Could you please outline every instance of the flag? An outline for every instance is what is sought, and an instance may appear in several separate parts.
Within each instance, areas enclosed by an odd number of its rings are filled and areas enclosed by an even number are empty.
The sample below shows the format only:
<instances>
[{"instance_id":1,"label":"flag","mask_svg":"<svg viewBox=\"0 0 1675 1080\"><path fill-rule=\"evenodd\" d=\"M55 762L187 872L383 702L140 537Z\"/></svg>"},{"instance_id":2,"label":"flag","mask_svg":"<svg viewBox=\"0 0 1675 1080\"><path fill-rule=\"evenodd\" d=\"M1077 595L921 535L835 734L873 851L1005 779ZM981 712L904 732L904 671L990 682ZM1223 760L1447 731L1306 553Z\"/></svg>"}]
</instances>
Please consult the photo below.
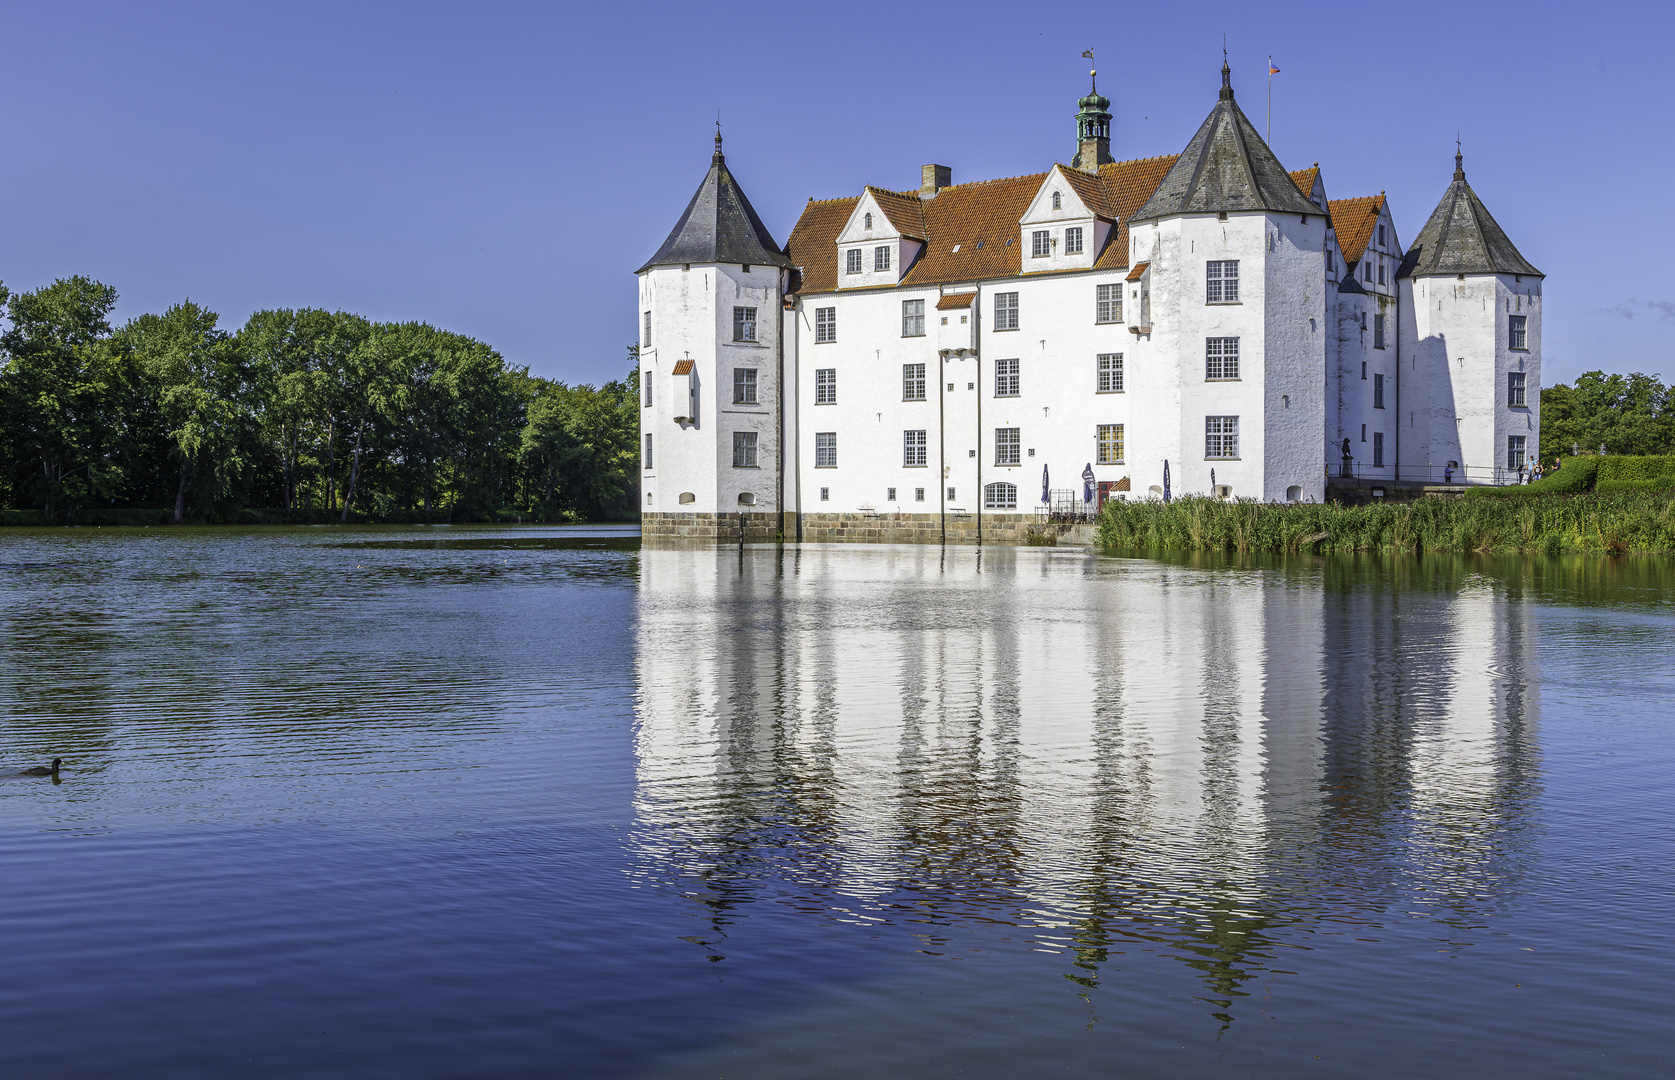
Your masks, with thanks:
<instances>
[{"instance_id":1,"label":"flag","mask_svg":"<svg viewBox=\"0 0 1675 1080\"><path fill-rule=\"evenodd\" d=\"M1269 73L1270 75L1279 73L1280 69L1271 62L1270 61Z\"/></svg>"}]
</instances>

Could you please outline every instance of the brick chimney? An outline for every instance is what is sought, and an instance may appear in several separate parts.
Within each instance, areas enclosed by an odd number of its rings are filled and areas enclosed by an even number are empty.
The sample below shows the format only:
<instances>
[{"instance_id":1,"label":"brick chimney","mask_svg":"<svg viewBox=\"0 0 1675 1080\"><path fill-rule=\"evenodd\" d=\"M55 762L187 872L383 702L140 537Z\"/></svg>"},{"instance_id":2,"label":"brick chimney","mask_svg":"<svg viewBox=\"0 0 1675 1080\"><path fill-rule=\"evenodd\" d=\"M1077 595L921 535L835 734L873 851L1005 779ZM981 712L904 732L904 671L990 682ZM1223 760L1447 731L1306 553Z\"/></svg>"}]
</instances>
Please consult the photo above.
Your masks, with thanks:
<instances>
[{"instance_id":1,"label":"brick chimney","mask_svg":"<svg viewBox=\"0 0 1675 1080\"><path fill-rule=\"evenodd\" d=\"M931 164L922 165L921 174L921 183L920 194L925 197L934 197L939 189L951 186L951 168L945 165Z\"/></svg>"}]
</instances>

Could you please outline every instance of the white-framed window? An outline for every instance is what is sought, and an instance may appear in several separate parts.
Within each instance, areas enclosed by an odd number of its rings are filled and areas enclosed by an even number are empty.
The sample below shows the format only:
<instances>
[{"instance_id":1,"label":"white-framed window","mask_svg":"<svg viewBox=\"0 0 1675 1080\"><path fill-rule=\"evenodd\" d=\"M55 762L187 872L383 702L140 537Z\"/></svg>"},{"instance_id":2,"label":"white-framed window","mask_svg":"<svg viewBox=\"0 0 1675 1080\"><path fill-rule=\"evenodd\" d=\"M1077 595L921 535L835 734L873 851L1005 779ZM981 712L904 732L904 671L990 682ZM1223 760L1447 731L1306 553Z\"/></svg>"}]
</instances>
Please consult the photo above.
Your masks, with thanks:
<instances>
[{"instance_id":1,"label":"white-framed window","mask_svg":"<svg viewBox=\"0 0 1675 1080\"><path fill-rule=\"evenodd\" d=\"M926 431L922 429L904 431L904 467L920 467L927 465L927 444Z\"/></svg>"},{"instance_id":2,"label":"white-framed window","mask_svg":"<svg viewBox=\"0 0 1675 1080\"><path fill-rule=\"evenodd\" d=\"M652 333L652 313L648 310L643 313L643 323L642 342L643 346L649 348L652 343L651 337Z\"/></svg>"},{"instance_id":3,"label":"white-framed window","mask_svg":"<svg viewBox=\"0 0 1675 1080\"><path fill-rule=\"evenodd\" d=\"M830 487L821 487L819 497L820 501L829 501L830 497Z\"/></svg>"},{"instance_id":4,"label":"white-framed window","mask_svg":"<svg viewBox=\"0 0 1675 1080\"><path fill-rule=\"evenodd\" d=\"M1017 503L1017 485L1005 482L996 482L984 486L984 508L989 509L1007 510L1016 509Z\"/></svg>"},{"instance_id":5,"label":"white-framed window","mask_svg":"<svg viewBox=\"0 0 1675 1080\"><path fill-rule=\"evenodd\" d=\"M891 248L886 245L881 245L874 248L874 269L876 273L891 270Z\"/></svg>"},{"instance_id":6,"label":"white-framed window","mask_svg":"<svg viewBox=\"0 0 1675 1080\"><path fill-rule=\"evenodd\" d=\"M926 399L926 364L904 364L902 370L903 401L921 401Z\"/></svg>"},{"instance_id":7,"label":"white-framed window","mask_svg":"<svg viewBox=\"0 0 1675 1080\"><path fill-rule=\"evenodd\" d=\"M1122 323L1122 284L1111 284L1096 286L1096 323Z\"/></svg>"},{"instance_id":8,"label":"white-framed window","mask_svg":"<svg viewBox=\"0 0 1675 1080\"><path fill-rule=\"evenodd\" d=\"M1385 336L1386 332L1386 316L1382 314L1375 314L1373 321L1374 348L1382 350L1386 348Z\"/></svg>"},{"instance_id":9,"label":"white-framed window","mask_svg":"<svg viewBox=\"0 0 1675 1080\"><path fill-rule=\"evenodd\" d=\"M1239 378L1239 337L1216 337L1206 339L1206 380L1229 380Z\"/></svg>"},{"instance_id":10,"label":"white-framed window","mask_svg":"<svg viewBox=\"0 0 1675 1080\"><path fill-rule=\"evenodd\" d=\"M1526 390L1526 372L1508 372L1508 406L1514 408L1527 407Z\"/></svg>"},{"instance_id":11,"label":"white-framed window","mask_svg":"<svg viewBox=\"0 0 1675 1080\"><path fill-rule=\"evenodd\" d=\"M738 342L755 342L757 338L757 308L736 306L733 309L733 341Z\"/></svg>"},{"instance_id":12,"label":"white-framed window","mask_svg":"<svg viewBox=\"0 0 1675 1080\"><path fill-rule=\"evenodd\" d=\"M648 470L653 469L653 435L647 432L644 436L643 469Z\"/></svg>"},{"instance_id":13,"label":"white-framed window","mask_svg":"<svg viewBox=\"0 0 1675 1080\"><path fill-rule=\"evenodd\" d=\"M951 486L946 488L946 501L953 503L956 499L956 488Z\"/></svg>"},{"instance_id":14,"label":"white-framed window","mask_svg":"<svg viewBox=\"0 0 1675 1080\"><path fill-rule=\"evenodd\" d=\"M1510 315L1509 320L1508 348L1514 350L1527 350L1527 315Z\"/></svg>"},{"instance_id":15,"label":"white-framed window","mask_svg":"<svg viewBox=\"0 0 1675 1080\"><path fill-rule=\"evenodd\" d=\"M1206 458L1239 458L1238 436L1239 416L1206 416Z\"/></svg>"},{"instance_id":16,"label":"white-framed window","mask_svg":"<svg viewBox=\"0 0 1675 1080\"><path fill-rule=\"evenodd\" d=\"M1083 229L1079 227L1070 227L1065 229L1064 238L1064 248L1067 255L1083 253Z\"/></svg>"},{"instance_id":17,"label":"white-framed window","mask_svg":"<svg viewBox=\"0 0 1675 1080\"><path fill-rule=\"evenodd\" d=\"M894 487L888 487L886 501L891 502L897 501L897 489Z\"/></svg>"},{"instance_id":18,"label":"white-framed window","mask_svg":"<svg viewBox=\"0 0 1675 1080\"><path fill-rule=\"evenodd\" d=\"M757 370L753 368L735 368L733 373L734 377L734 403L745 404L757 404Z\"/></svg>"},{"instance_id":19,"label":"white-framed window","mask_svg":"<svg viewBox=\"0 0 1675 1080\"><path fill-rule=\"evenodd\" d=\"M836 341L836 307L822 307L815 309L815 343L827 343Z\"/></svg>"},{"instance_id":20,"label":"white-framed window","mask_svg":"<svg viewBox=\"0 0 1675 1080\"><path fill-rule=\"evenodd\" d=\"M1020 428L996 428L995 433L995 465L1000 466L1015 466L1021 464L1021 443Z\"/></svg>"},{"instance_id":21,"label":"white-framed window","mask_svg":"<svg viewBox=\"0 0 1675 1080\"><path fill-rule=\"evenodd\" d=\"M1384 465L1384 433L1376 431L1373 435L1372 450L1372 466L1381 469Z\"/></svg>"},{"instance_id":22,"label":"white-framed window","mask_svg":"<svg viewBox=\"0 0 1675 1080\"><path fill-rule=\"evenodd\" d=\"M815 433L815 468L835 468L837 464L837 448L836 433L832 432Z\"/></svg>"},{"instance_id":23,"label":"white-framed window","mask_svg":"<svg viewBox=\"0 0 1675 1080\"><path fill-rule=\"evenodd\" d=\"M733 467L738 468L757 468L757 459L758 432L750 431L734 431L733 436Z\"/></svg>"},{"instance_id":24,"label":"white-framed window","mask_svg":"<svg viewBox=\"0 0 1675 1080\"><path fill-rule=\"evenodd\" d=\"M1378 224L1378 244L1381 248L1385 246L1386 242L1386 226L1383 224Z\"/></svg>"},{"instance_id":25,"label":"white-framed window","mask_svg":"<svg viewBox=\"0 0 1675 1080\"><path fill-rule=\"evenodd\" d=\"M863 254L861 248L853 248L846 251L846 273L852 275L861 274L863 269Z\"/></svg>"},{"instance_id":26,"label":"white-framed window","mask_svg":"<svg viewBox=\"0 0 1675 1080\"><path fill-rule=\"evenodd\" d=\"M1055 211L1062 209L1061 197L1061 193L1057 191L1053 191L1051 197L1051 208Z\"/></svg>"},{"instance_id":27,"label":"white-framed window","mask_svg":"<svg viewBox=\"0 0 1675 1080\"><path fill-rule=\"evenodd\" d=\"M864 229L869 230L873 229L873 216L870 212L864 213Z\"/></svg>"},{"instance_id":28,"label":"white-framed window","mask_svg":"<svg viewBox=\"0 0 1675 1080\"><path fill-rule=\"evenodd\" d=\"M1372 280L1372 266L1371 261L1365 261L1362 265L1362 273L1363 281L1370 283Z\"/></svg>"},{"instance_id":29,"label":"white-framed window","mask_svg":"<svg viewBox=\"0 0 1675 1080\"><path fill-rule=\"evenodd\" d=\"M1507 468L1514 470L1521 468L1526 462L1526 435L1509 435L1507 443Z\"/></svg>"},{"instance_id":30,"label":"white-framed window","mask_svg":"<svg viewBox=\"0 0 1675 1080\"><path fill-rule=\"evenodd\" d=\"M1102 465L1122 464L1124 460L1124 424L1099 424L1097 428L1097 462Z\"/></svg>"},{"instance_id":31,"label":"white-framed window","mask_svg":"<svg viewBox=\"0 0 1675 1080\"><path fill-rule=\"evenodd\" d=\"M916 337L925 335L925 301L921 299L902 301L902 337Z\"/></svg>"},{"instance_id":32,"label":"white-framed window","mask_svg":"<svg viewBox=\"0 0 1675 1080\"><path fill-rule=\"evenodd\" d=\"M836 368L831 368L815 370L815 405L836 404Z\"/></svg>"},{"instance_id":33,"label":"white-framed window","mask_svg":"<svg viewBox=\"0 0 1675 1080\"><path fill-rule=\"evenodd\" d=\"M1119 353L1097 354L1097 393L1119 393L1124 391L1123 354Z\"/></svg>"},{"instance_id":34,"label":"white-framed window","mask_svg":"<svg viewBox=\"0 0 1675 1080\"><path fill-rule=\"evenodd\" d=\"M1384 385L1385 375L1376 373L1373 376L1373 408L1380 409L1385 408L1384 399Z\"/></svg>"},{"instance_id":35,"label":"white-framed window","mask_svg":"<svg viewBox=\"0 0 1675 1080\"><path fill-rule=\"evenodd\" d=\"M653 383L652 370L648 367L642 366L639 375L644 401L644 407L648 408L653 405Z\"/></svg>"},{"instance_id":36,"label":"white-framed window","mask_svg":"<svg viewBox=\"0 0 1675 1080\"><path fill-rule=\"evenodd\" d=\"M995 300L994 309L996 330L1018 330L1018 292L1000 292L995 294Z\"/></svg>"},{"instance_id":37,"label":"white-framed window","mask_svg":"<svg viewBox=\"0 0 1675 1080\"><path fill-rule=\"evenodd\" d=\"M1207 261L1206 268L1206 303L1233 303L1239 301L1239 260L1234 260Z\"/></svg>"},{"instance_id":38,"label":"white-framed window","mask_svg":"<svg viewBox=\"0 0 1675 1080\"><path fill-rule=\"evenodd\" d=\"M1051 254L1050 235L1050 230L1037 230L1032 232L1032 257L1045 257Z\"/></svg>"},{"instance_id":39,"label":"white-framed window","mask_svg":"<svg viewBox=\"0 0 1675 1080\"><path fill-rule=\"evenodd\" d=\"M995 380L995 396L1000 397L1019 396L1019 359L1001 359L996 361Z\"/></svg>"},{"instance_id":40,"label":"white-framed window","mask_svg":"<svg viewBox=\"0 0 1675 1080\"><path fill-rule=\"evenodd\" d=\"M1382 285L1386 284L1386 265L1382 259L1377 259L1377 274L1378 284Z\"/></svg>"},{"instance_id":41,"label":"white-framed window","mask_svg":"<svg viewBox=\"0 0 1675 1080\"><path fill-rule=\"evenodd\" d=\"M915 497L914 501L919 502L924 502L926 489L921 487L915 489Z\"/></svg>"}]
</instances>

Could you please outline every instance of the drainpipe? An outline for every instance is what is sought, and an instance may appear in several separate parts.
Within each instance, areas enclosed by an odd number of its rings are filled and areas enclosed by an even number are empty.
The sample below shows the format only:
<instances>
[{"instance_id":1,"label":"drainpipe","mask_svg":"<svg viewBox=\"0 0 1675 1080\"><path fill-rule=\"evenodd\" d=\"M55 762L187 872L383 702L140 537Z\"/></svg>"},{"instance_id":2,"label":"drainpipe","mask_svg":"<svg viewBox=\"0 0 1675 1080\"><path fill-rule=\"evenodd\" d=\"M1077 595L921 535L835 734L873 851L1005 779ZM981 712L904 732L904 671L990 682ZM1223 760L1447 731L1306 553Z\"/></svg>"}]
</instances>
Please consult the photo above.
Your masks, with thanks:
<instances>
[{"instance_id":1,"label":"drainpipe","mask_svg":"<svg viewBox=\"0 0 1675 1080\"><path fill-rule=\"evenodd\" d=\"M982 288L980 284L974 298L972 311L975 373L973 383L976 394L976 478L976 519L977 523L976 544L980 550L983 540L983 529L982 514L983 504L982 459L982 415L981 362L983 351L980 345L981 325L980 319Z\"/></svg>"},{"instance_id":2,"label":"drainpipe","mask_svg":"<svg viewBox=\"0 0 1675 1080\"><path fill-rule=\"evenodd\" d=\"M1401 450L1400 417L1402 398L1401 392L1400 343L1400 294L1398 280L1393 272L1391 278L1393 299L1393 311L1396 319L1395 346L1395 367L1396 371L1395 390L1397 424L1395 428L1393 482L1400 482L1400 454ZM1396 270L1399 272L1399 262Z\"/></svg>"},{"instance_id":3,"label":"drainpipe","mask_svg":"<svg viewBox=\"0 0 1675 1080\"><path fill-rule=\"evenodd\" d=\"M786 322L784 300L784 290L790 272L781 268L778 279L779 285L775 295L776 331L775 351L776 355L776 393L778 397L777 419L776 490L775 506L778 519L776 532L782 544L784 540L785 510L785 436L786 432L785 357L784 343Z\"/></svg>"},{"instance_id":4,"label":"drainpipe","mask_svg":"<svg viewBox=\"0 0 1675 1080\"><path fill-rule=\"evenodd\" d=\"M939 455L938 477L939 505L939 521L940 543L946 546L946 482L947 476L946 453L946 435L945 412L946 408L945 369L946 356L944 351L938 348L938 393L939 409L938 413Z\"/></svg>"}]
</instances>

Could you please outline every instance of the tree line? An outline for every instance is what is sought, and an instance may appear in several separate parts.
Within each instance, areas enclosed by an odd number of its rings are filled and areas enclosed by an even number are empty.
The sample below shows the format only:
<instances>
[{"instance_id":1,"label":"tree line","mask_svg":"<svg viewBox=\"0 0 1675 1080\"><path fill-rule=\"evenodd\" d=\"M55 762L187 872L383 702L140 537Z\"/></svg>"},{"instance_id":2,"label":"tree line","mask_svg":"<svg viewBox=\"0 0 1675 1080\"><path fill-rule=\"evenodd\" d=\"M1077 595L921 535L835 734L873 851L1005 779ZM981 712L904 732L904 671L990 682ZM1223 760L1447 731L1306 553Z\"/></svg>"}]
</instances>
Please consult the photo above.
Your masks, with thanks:
<instances>
[{"instance_id":1,"label":"tree line","mask_svg":"<svg viewBox=\"0 0 1675 1080\"><path fill-rule=\"evenodd\" d=\"M1620 375L1594 371L1579 376L1573 385L1559 384L1542 389L1540 455L1548 466L1557 458L1579 453L1598 453L1603 445L1606 453L1616 455L1662 455L1675 453L1675 387L1666 387L1656 376L1639 373Z\"/></svg>"},{"instance_id":2,"label":"tree line","mask_svg":"<svg viewBox=\"0 0 1675 1080\"><path fill-rule=\"evenodd\" d=\"M188 300L113 328L116 289L80 275L14 296L0 284L0 424L0 506L38 510L47 520L69 522L91 510L162 507L177 521L273 520L401 521L596 520L626 517L637 512L638 346L629 347L630 374L598 387L544 379L512 365L481 341L422 323L378 323L351 313L313 309L258 311L236 331L223 329L216 314Z\"/></svg>"}]
</instances>

